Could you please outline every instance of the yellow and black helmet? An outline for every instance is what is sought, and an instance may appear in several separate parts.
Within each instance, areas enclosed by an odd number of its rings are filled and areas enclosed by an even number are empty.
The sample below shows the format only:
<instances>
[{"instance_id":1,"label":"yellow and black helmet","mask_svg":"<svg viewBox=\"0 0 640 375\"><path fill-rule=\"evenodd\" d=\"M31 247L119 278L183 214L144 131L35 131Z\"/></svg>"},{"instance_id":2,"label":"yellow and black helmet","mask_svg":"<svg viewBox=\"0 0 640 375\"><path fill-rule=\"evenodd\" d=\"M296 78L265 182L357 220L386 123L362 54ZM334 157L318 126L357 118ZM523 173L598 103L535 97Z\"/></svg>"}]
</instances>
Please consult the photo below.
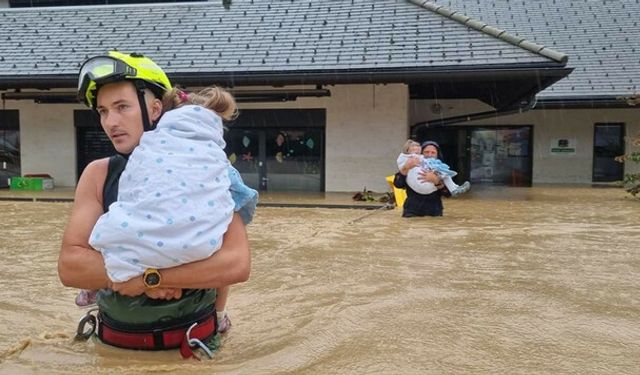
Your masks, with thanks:
<instances>
[{"instance_id":1,"label":"yellow and black helmet","mask_svg":"<svg viewBox=\"0 0 640 375\"><path fill-rule=\"evenodd\" d=\"M99 86L109 83L118 82L126 80L140 81L157 96L161 98L164 92L172 88L170 81L164 71L154 62L150 59L142 55L133 53L127 54L115 51L110 51L105 55L96 56L86 60L80 68L78 84L78 100L94 110L96 106L96 94Z\"/></svg>"}]
</instances>

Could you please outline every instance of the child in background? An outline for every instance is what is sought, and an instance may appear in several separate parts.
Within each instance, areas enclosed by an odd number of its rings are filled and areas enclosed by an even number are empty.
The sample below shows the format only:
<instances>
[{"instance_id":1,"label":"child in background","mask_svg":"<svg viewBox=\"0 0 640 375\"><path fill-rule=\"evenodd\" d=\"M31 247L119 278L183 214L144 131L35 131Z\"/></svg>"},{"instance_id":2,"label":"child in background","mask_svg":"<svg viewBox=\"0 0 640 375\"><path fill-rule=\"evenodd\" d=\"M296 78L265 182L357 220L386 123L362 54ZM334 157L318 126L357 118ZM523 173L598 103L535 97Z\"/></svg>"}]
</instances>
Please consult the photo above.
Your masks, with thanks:
<instances>
[{"instance_id":1,"label":"child in background","mask_svg":"<svg viewBox=\"0 0 640 375\"><path fill-rule=\"evenodd\" d=\"M411 140L407 140L404 145L402 150L397 159L398 168L402 169L407 161L412 158L416 158L421 162L417 166L412 168L408 171L406 180L408 185L416 192L420 194L430 194L438 190L433 183L420 181L418 178L420 170L430 170L438 175L453 197L466 192L470 189L470 184L467 180L461 185L457 185L451 178L457 176L457 172L450 170L449 166L435 156L426 157L422 153L423 148L418 142ZM429 146L425 144L424 148Z\"/></svg>"}]
</instances>

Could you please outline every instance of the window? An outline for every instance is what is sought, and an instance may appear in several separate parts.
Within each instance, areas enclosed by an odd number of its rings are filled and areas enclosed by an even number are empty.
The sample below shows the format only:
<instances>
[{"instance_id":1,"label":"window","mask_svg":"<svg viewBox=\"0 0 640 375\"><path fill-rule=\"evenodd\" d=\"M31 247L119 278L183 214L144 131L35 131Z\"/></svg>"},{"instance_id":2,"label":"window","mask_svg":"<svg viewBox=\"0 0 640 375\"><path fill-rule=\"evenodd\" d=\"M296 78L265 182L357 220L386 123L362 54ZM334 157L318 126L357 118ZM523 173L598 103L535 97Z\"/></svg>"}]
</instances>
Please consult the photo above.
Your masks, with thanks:
<instances>
[{"instance_id":1,"label":"window","mask_svg":"<svg viewBox=\"0 0 640 375\"><path fill-rule=\"evenodd\" d=\"M5 188L9 186L9 178L16 176L20 176L21 172L20 167L20 147L19 124L19 112L16 110L0 110L0 188Z\"/></svg>"},{"instance_id":2,"label":"window","mask_svg":"<svg viewBox=\"0 0 640 375\"><path fill-rule=\"evenodd\" d=\"M74 110L74 125L76 129L77 172L77 178L79 179L83 171L90 162L94 160L114 155L116 151L108 137L101 128L96 112L87 110Z\"/></svg>"}]
</instances>

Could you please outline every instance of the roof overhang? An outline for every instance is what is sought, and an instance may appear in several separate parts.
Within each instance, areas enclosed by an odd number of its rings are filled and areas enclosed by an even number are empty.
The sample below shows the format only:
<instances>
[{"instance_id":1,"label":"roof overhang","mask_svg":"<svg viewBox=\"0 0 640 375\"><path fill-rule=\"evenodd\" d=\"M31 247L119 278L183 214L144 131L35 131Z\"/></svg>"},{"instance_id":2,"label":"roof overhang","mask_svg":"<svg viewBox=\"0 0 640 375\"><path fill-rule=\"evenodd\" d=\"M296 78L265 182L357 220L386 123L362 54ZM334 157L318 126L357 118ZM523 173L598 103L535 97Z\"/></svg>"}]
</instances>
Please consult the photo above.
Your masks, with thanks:
<instances>
[{"instance_id":1,"label":"roof overhang","mask_svg":"<svg viewBox=\"0 0 640 375\"><path fill-rule=\"evenodd\" d=\"M298 89L284 89L270 90L266 89L254 90L230 90L234 96L236 101L245 103L250 102L277 102L294 101L301 97L325 97L331 95L330 90L317 87L316 88ZM1 100L32 100L36 103L41 104L59 104L78 103L77 95L75 91L48 91L25 91L5 92L0 95Z\"/></svg>"},{"instance_id":2,"label":"roof overhang","mask_svg":"<svg viewBox=\"0 0 640 375\"><path fill-rule=\"evenodd\" d=\"M528 102L535 94L569 74L572 69L555 65L548 67L511 66L476 68L472 67L462 68L422 69L414 68L367 70L350 69L345 70L255 72L220 72L168 73L171 81L186 87L201 87L213 84L229 87L244 86L328 85L343 84L380 84L403 83L409 85L411 99L478 99L499 110L518 107L524 101ZM23 77L0 77L0 89L37 89L44 90L60 88L75 88L77 83L77 75L42 75Z\"/></svg>"},{"instance_id":3,"label":"roof overhang","mask_svg":"<svg viewBox=\"0 0 640 375\"><path fill-rule=\"evenodd\" d=\"M410 85L410 98L415 99L477 99L493 107L498 111L502 111L529 106L536 94L568 75L574 69L562 67L524 67L518 68L507 67L500 69L467 71L454 74L449 73L433 81L417 83Z\"/></svg>"}]
</instances>

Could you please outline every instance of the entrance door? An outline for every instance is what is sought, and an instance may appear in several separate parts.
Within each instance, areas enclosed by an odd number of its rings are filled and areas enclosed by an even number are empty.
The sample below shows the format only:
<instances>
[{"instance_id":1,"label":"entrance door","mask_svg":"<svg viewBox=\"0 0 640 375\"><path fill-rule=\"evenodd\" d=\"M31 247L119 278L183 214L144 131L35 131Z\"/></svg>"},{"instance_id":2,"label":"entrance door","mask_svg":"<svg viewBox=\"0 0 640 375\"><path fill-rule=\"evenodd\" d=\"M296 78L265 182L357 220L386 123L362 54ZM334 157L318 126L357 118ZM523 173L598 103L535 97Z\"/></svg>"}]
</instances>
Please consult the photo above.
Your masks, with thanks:
<instances>
[{"instance_id":1,"label":"entrance door","mask_svg":"<svg viewBox=\"0 0 640 375\"><path fill-rule=\"evenodd\" d=\"M477 184L488 184L512 186L530 186L532 173L531 142L532 126L514 127L466 127L452 126L450 127L437 127L433 128L419 127L414 132L416 139L422 142L426 140L433 140L439 143L446 163L459 174L453 179L460 185L465 179Z\"/></svg>"},{"instance_id":2,"label":"entrance door","mask_svg":"<svg viewBox=\"0 0 640 375\"><path fill-rule=\"evenodd\" d=\"M310 191L319 192L324 190L324 132L325 114L324 110L244 110L225 135L227 146L225 150L230 161L241 174L247 185L262 191Z\"/></svg>"},{"instance_id":3,"label":"entrance door","mask_svg":"<svg viewBox=\"0 0 640 375\"><path fill-rule=\"evenodd\" d=\"M292 128L239 129L231 129L225 136L227 143L226 152L233 165L238 169L247 185L259 190L286 191L314 191L318 192L323 190L323 176L322 172L323 152L323 133L322 129L304 128L300 129Z\"/></svg>"},{"instance_id":4,"label":"entrance door","mask_svg":"<svg viewBox=\"0 0 640 375\"><path fill-rule=\"evenodd\" d=\"M619 162L615 161L615 157L619 156L624 154L624 132L625 134L624 124L596 124L594 133L593 182L610 182L623 180L624 176L624 164Z\"/></svg>"},{"instance_id":5,"label":"entrance door","mask_svg":"<svg viewBox=\"0 0 640 375\"><path fill-rule=\"evenodd\" d=\"M488 128L472 129L470 140L470 179L472 183L478 183L513 186L531 186L531 175L532 163L530 145L531 127Z\"/></svg>"},{"instance_id":6,"label":"entrance door","mask_svg":"<svg viewBox=\"0 0 640 375\"><path fill-rule=\"evenodd\" d=\"M21 175L20 158L19 116L18 110L0 110L0 188L7 188L9 185L9 178Z\"/></svg>"}]
</instances>

